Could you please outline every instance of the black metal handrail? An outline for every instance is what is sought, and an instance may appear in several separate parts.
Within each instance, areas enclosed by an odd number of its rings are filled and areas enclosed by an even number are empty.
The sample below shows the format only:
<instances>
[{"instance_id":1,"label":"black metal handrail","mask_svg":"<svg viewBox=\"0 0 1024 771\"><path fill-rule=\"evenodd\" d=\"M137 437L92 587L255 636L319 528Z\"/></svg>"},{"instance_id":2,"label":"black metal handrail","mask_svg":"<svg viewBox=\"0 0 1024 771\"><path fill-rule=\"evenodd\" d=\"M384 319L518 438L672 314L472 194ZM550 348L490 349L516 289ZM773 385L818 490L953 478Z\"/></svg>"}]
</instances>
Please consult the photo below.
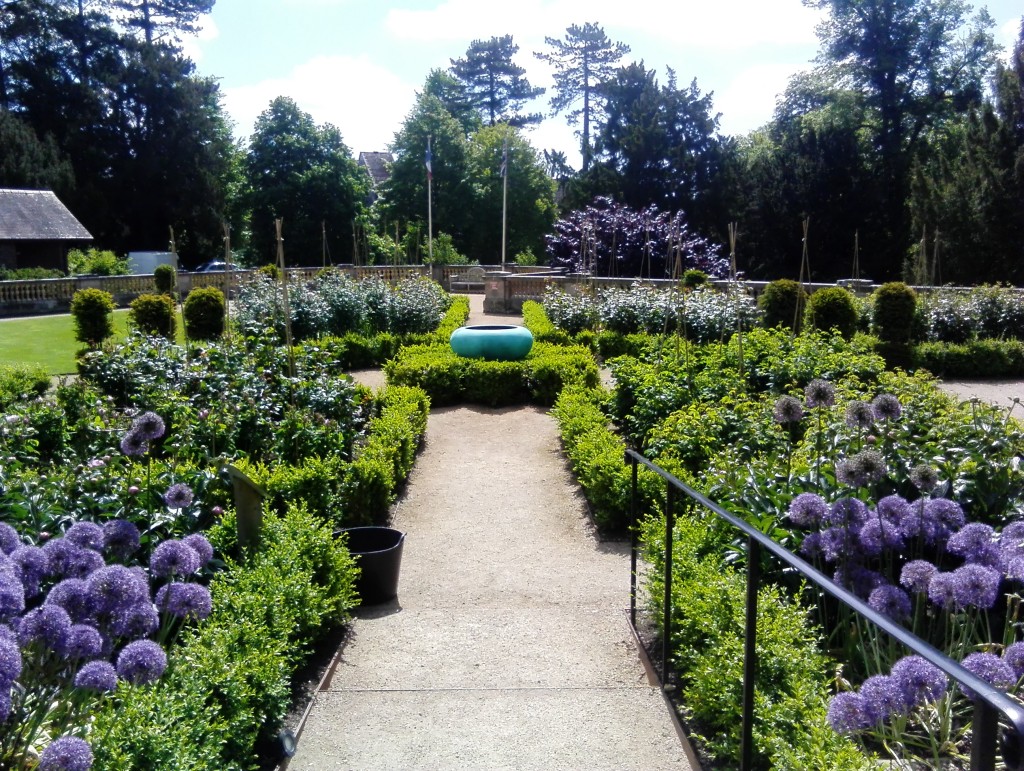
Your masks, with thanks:
<instances>
[{"instance_id":1,"label":"black metal handrail","mask_svg":"<svg viewBox=\"0 0 1024 771\"><path fill-rule=\"evenodd\" d=\"M872 609L868 604L742 519L730 513L668 472L633 450L626 450L626 461L632 469L631 516L632 533L631 560L630 618L635 629L638 538L637 527L638 469L641 464L666 480L665 575L662 663L662 678L668 680L672 606L671 599L672 554L676 491L681 492L746 535L748 544L741 751L740 768L747 771L753 767L754 677L757 665L756 652L757 597L760 581L761 550L767 552L917 654L975 693L971 748L971 770L976 771L992 771L996 766L1000 714L1009 725L1002 742L1003 763L1010 769L1024 769L1024 705L975 675L947 656L894 621Z\"/></svg>"}]
</instances>

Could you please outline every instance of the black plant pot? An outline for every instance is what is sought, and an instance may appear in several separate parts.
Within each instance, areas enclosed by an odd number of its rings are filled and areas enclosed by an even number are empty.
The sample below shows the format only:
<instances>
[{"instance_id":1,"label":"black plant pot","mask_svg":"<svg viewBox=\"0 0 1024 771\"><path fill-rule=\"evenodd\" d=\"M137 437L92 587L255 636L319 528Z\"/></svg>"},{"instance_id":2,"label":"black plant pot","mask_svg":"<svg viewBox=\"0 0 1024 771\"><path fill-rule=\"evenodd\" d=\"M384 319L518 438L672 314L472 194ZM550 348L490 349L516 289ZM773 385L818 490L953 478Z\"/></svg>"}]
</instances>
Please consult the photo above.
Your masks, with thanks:
<instances>
[{"instance_id":1,"label":"black plant pot","mask_svg":"<svg viewBox=\"0 0 1024 771\"><path fill-rule=\"evenodd\" d=\"M405 533L389 527L367 526L346 529L339 531L348 535L347 546L361 570L356 586L362 605L372 605L388 602L397 596L398 583Z\"/></svg>"}]
</instances>

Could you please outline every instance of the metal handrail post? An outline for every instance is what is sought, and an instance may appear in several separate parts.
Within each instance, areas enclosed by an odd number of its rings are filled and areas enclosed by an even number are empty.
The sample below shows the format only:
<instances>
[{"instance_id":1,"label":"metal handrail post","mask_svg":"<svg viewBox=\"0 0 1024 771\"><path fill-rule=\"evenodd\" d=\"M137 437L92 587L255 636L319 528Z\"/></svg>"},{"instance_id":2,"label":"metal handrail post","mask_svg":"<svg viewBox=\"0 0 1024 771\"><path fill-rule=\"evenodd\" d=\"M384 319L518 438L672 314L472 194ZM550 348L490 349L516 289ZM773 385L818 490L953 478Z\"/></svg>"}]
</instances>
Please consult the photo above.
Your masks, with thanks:
<instances>
[{"instance_id":1,"label":"metal handrail post","mask_svg":"<svg viewBox=\"0 0 1024 771\"><path fill-rule=\"evenodd\" d=\"M636 623L636 604L638 540L637 521L638 470L638 465L635 460L627 456L627 460L631 465L630 523L631 543L630 597L630 615L631 623L635 629Z\"/></svg>"},{"instance_id":2,"label":"metal handrail post","mask_svg":"<svg viewBox=\"0 0 1024 771\"><path fill-rule=\"evenodd\" d=\"M757 658L756 646L757 628L757 610L761 568L761 551L758 542L752 538L748 539L746 601L742 719L741 752L741 771L750 771L753 767L753 731Z\"/></svg>"},{"instance_id":3,"label":"metal handrail post","mask_svg":"<svg viewBox=\"0 0 1024 771\"><path fill-rule=\"evenodd\" d=\"M972 723L971 754L971 771L994 771L996 764L996 751L999 727L999 716L996 709L982 700L978 699L974 701Z\"/></svg>"},{"instance_id":4,"label":"metal handrail post","mask_svg":"<svg viewBox=\"0 0 1024 771\"><path fill-rule=\"evenodd\" d=\"M672 611L672 602L671 598L672 580L673 544L675 491L671 485L667 485L665 520L665 551L663 625L662 678L665 690L669 690L670 672L669 663L671 643Z\"/></svg>"}]
</instances>

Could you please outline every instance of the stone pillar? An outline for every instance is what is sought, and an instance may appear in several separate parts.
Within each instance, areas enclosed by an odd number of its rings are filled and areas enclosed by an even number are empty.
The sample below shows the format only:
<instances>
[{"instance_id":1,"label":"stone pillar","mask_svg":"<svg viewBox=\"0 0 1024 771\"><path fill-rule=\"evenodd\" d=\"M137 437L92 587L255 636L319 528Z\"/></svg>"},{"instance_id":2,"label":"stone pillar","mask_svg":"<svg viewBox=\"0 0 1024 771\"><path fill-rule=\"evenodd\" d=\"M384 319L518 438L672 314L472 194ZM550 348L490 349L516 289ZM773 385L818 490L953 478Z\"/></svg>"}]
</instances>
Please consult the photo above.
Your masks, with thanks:
<instances>
[{"instance_id":1,"label":"stone pillar","mask_svg":"<svg viewBox=\"0 0 1024 771\"><path fill-rule=\"evenodd\" d=\"M505 314L510 313L510 299L509 295L510 285L509 278L511 274L507 272L493 271L485 274L485 286L484 309L485 313L492 313Z\"/></svg>"}]
</instances>

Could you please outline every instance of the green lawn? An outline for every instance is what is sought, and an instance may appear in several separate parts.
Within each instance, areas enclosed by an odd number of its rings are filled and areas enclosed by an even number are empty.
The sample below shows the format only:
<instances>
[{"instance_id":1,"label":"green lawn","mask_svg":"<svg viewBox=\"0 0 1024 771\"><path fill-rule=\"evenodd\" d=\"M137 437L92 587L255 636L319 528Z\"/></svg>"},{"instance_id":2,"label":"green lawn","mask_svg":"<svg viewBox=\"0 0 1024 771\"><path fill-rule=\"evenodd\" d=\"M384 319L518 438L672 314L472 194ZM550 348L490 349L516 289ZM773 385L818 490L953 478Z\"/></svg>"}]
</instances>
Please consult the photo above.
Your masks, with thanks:
<instances>
[{"instance_id":1,"label":"green lawn","mask_svg":"<svg viewBox=\"0 0 1024 771\"><path fill-rule=\"evenodd\" d=\"M75 339L73 319L69 314L60 316L30 317L5 320L0 320L0 364L23 363L41 364L53 375L72 373L76 372L75 353L84 346ZM127 310L115 310L113 316L115 339L124 338L127 328ZM179 311L178 328L178 341L183 342L182 324Z\"/></svg>"}]
</instances>

